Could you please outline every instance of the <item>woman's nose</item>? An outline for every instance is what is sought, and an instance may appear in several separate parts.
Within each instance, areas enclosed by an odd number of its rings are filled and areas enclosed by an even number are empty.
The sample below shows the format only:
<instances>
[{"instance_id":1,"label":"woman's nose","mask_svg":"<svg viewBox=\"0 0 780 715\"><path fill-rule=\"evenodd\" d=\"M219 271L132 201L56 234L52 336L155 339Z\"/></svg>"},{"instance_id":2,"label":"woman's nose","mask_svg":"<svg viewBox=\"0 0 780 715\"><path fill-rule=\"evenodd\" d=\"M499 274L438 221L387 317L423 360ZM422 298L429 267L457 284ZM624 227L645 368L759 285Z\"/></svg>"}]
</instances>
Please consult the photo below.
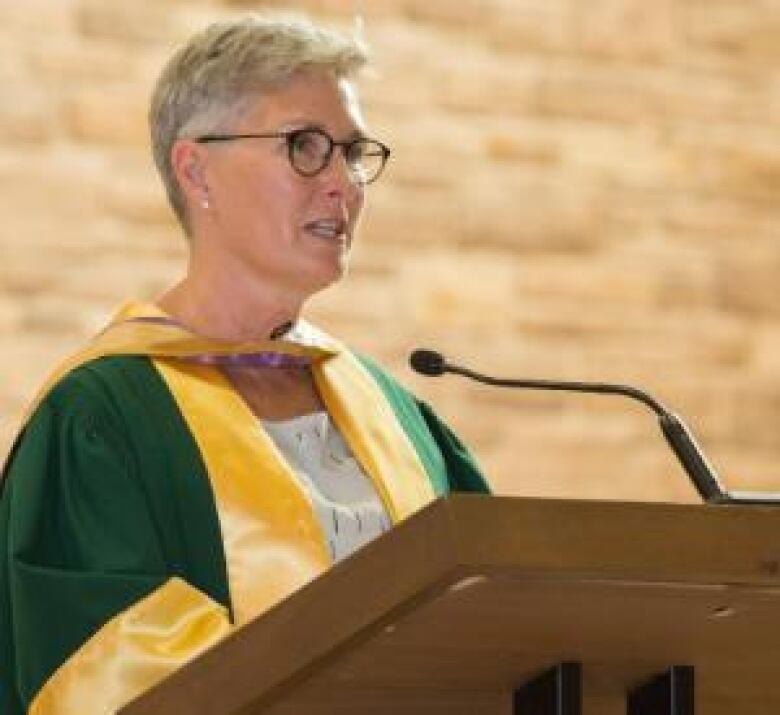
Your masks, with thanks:
<instances>
[{"instance_id":1,"label":"woman's nose","mask_svg":"<svg viewBox=\"0 0 780 715\"><path fill-rule=\"evenodd\" d=\"M339 193L348 198L354 198L362 195L364 185L359 179L357 172L348 164L344 147L336 146L325 169L320 174L327 183L328 193Z\"/></svg>"}]
</instances>

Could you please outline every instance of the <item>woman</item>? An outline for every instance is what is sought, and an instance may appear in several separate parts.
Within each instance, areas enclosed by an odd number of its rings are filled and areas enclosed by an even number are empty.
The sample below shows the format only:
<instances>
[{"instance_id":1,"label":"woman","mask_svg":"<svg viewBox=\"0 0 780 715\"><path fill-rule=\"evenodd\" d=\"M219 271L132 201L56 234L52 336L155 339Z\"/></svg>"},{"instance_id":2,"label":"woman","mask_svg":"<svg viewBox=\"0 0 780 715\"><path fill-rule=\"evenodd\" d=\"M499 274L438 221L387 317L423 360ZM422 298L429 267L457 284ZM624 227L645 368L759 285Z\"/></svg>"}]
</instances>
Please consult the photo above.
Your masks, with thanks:
<instances>
[{"instance_id":1,"label":"woman","mask_svg":"<svg viewBox=\"0 0 780 715\"><path fill-rule=\"evenodd\" d=\"M150 117L154 157L190 246L186 276L153 304L130 303L82 352L67 361L44 387L6 465L0 515L4 546L0 562L0 713L103 713L112 711L406 516L450 490L487 491L487 485L464 448L434 414L367 358L359 357L300 318L306 299L343 277L368 185L380 175L390 150L367 134L352 79L367 60L359 42L302 21L251 18L210 26L174 55L160 77L153 96Z\"/></svg>"}]
</instances>

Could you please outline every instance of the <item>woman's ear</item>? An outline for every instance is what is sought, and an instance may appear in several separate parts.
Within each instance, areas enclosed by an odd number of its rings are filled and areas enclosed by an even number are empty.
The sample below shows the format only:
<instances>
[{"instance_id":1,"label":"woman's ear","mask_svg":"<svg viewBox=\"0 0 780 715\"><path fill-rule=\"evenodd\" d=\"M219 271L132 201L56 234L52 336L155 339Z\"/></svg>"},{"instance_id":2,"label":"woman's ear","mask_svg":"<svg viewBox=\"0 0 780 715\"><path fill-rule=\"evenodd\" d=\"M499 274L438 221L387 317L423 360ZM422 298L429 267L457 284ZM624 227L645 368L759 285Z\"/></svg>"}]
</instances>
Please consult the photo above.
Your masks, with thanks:
<instances>
[{"instance_id":1,"label":"woman's ear","mask_svg":"<svg viewBox=\"0 0 780 715\"><path fill-rule=\"evenodd\" d=\"M171 150L171 164L182 194L190 205L200 205L208 209L209 191L205 168L207 154L200 145L190 139L180 139L175 142Z\"/></svg>"}]
</instances>

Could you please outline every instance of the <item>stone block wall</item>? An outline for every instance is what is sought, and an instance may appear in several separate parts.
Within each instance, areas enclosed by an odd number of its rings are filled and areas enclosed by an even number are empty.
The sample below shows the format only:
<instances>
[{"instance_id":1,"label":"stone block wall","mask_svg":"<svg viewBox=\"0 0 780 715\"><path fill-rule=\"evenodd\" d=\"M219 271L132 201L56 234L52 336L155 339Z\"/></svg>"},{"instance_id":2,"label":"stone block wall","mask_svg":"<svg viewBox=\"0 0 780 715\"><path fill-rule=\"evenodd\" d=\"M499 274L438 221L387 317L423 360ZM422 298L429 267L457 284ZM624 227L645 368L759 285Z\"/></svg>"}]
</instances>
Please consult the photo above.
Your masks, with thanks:
<instances>
[{"instance_id":1,"label":"stone block wall","mask_svg":"<svg viewBox=\"0 0 780 715\"><path fill-rule=\"evenodd\" d=\"M5 454L25 404L53 363L82 342L126 296L154 297L183 270L184 248L149 158L145 120L148 93L161 65L178 41L214 18L284 5L346 27L360 11L376 57L376 77L363 81L362 94L370 124L394 149L391 167L374 187L348 281L313 301L310 316L358 348L376 356L448 418L475 451L501 493L631 499L690 500L695 496L666 448L651 414L620 399L495 391L452 377L425 381L405 368L407 354L415 345L436 346L455 360L501 375L621 381L643 386L688 418L724 480L733 488L780 489L780 42L780 6L771 0L458 0L309 0L304 2L41 0L0 0L0 216L0 454Z\"/></svg>"}]
</instances>

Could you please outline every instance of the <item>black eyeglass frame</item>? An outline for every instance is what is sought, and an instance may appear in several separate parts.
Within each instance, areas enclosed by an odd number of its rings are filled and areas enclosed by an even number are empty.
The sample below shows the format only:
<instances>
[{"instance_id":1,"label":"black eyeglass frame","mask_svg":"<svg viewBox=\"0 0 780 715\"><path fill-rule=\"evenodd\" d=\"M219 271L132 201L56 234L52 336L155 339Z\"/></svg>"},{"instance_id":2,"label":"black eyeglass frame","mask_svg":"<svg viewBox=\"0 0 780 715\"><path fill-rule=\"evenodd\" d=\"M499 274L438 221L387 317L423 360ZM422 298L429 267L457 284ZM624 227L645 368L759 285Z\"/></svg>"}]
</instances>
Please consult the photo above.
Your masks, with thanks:
<instances>
[{"instance_id":1,"label":"black eyeglass frame","mask_svg":"<svg viewBox=\"0 0 780 715\"><path fill-rule=\"evenodd\" d=\"M192 138L199 143L213 143L247 139L284 139L287 146L289 162L293 169L301 175L310 178L319 174L329 166L335 146L341 148L348 166L350 152L355 145L367 144L377 148L382 158L379 168L370 179L358 182L362 185L373 183L382 173L391 153L391 149L378 140L362 137L344 141L336 141L325 131L316 127L303 127L282 132L264 133L218 134L207 134ZM323 156L322 165L314 171L308 172L297 166L293 158L295 141L300 135L316 133L328 141L328 150ZM374 156L377 154L368 154Z\"/></svg>"}]
</instances>

